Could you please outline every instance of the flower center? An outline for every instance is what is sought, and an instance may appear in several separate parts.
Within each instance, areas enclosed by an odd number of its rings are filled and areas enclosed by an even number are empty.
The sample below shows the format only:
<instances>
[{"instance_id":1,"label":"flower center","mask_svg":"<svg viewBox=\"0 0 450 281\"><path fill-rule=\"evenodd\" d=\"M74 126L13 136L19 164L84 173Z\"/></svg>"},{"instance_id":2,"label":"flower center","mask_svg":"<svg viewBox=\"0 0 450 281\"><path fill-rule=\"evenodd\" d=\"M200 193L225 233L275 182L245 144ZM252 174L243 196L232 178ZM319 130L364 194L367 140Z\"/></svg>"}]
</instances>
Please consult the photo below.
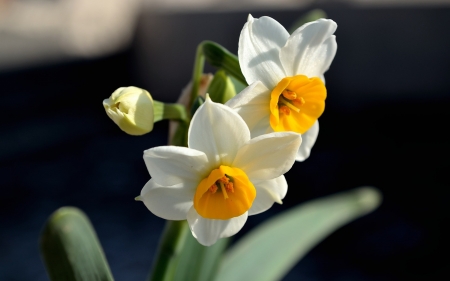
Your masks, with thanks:
<instances>
[{"instance_id":1,"label":"flower center","mask_svg":"<svg viewBox=\"0 0 450 281\"><path fill-rule=\"evenodd\" d=\"M242 215L249 210L256 196L256 189L250 181L245 173L240 169L221 165L218 169L214 169L207 178L203 179L197 187L194 199L194 207L198 213L204 218L225 220Z\"/></svg>"},{"instance_id":2,"label":"flower center","mask_svg":"<svg viewBox=\"0 0 450 281\"><path fill-rule=\"evenodd\" d=\"M229 198L227 191L229 192L233 192L234 194L234 186L233 181L230 176L229 176L225 174L222 178L218 179L209 189L209 191L213 194L217 192L218 188L220 188L223 194L225 200Z\"/></svg>"},{"instance_id":3,"label":"flower center","mask_svg":"<svg viewBox=\"0 0 450 281\"><path fill-rule=\"evenodd\" d=\"M270 109L270 124L274 131L293 131L301 134L307 131L322 114L325 106L326 90L325 86L321 79L317 77L309 78L303 75L299 75L292 77L284 77L271 92Z\"/></svg>"}]
</instances>

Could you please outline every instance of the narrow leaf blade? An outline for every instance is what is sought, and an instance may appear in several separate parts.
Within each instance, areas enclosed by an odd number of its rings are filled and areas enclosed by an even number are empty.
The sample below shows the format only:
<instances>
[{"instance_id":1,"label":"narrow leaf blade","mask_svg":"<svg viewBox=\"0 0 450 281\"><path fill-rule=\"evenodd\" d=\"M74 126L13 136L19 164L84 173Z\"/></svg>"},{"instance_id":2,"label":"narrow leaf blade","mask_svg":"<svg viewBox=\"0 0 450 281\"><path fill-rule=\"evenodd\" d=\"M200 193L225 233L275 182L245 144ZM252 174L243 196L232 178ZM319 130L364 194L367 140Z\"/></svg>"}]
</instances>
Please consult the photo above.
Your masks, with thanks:
<instances>
[{"instance_id":1,"label":"narrow leaf blade","mask_svg":"<svg viewBox=\"0 0 450 281\"><path fill-rule=\"evenodd\" d=\"M262 224L241 239L226 253L216 279L217 281L234 280L250 280L267 281L280 280L305 254L326 237L337 229L353 220L374 210L381 203L381 195L375 188L363 187L357 189L318 199L308 202L276 216Z\"/></svg>"},{"instance_id":2,"label":"narrow leaf blade","mask_svg":"<svg viewBox=\"0 0 450 281\"><path fill-rule=\"evenodd\" d=\"M113 279L110 269L96 234L88 218L81 210L71 207L63 207L54 212L48 220L41 235L40 246L41 253L49 276L52 281L60 280L77 281L109 281Z\"/></svg>"},{"instance_id":3,"label":"narrow leaf blade","mask_svg":"<svg viewBox=\"0 0 450 281\"><path fill-rule=\"evenodd\" d=\"M180 257L175 276L174 281L183 281L187 280L204 281L209 281L214 279L223 253L229 242L229 238L219 239L214 245L207 247L199 244L195 238L189 233L186 239L184 247Z\"/></svg>"}]
</instances>

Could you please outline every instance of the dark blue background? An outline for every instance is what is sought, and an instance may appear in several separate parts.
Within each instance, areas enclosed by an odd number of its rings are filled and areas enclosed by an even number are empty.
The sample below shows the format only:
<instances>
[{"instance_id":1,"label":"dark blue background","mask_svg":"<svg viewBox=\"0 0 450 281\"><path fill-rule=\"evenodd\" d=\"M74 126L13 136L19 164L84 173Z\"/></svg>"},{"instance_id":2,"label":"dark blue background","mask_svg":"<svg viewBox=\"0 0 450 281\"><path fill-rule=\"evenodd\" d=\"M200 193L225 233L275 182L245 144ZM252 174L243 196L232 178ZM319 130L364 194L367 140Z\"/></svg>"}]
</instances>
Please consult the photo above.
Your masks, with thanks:
<instances>
[{"instance_id":1,"label":"dark blue background","mask_svg":"<svg viewBox=\"0 0 450 281\"><path fill-rule=\"evenodd\" d=\"M448 175L450 102L449 88L450 58L450 9L363 9L330 6L325 8L330 18L337 22L338 53L326 77L328 92L326 111L320 119L321 131L311 156L306 162L296 164L286 176L290 186L285 202L260 215L251 217L237 237L274 214L307 200L364 185L377 186L384 194L384 202L377 211L346 226L328 238L303 259L284 280L410 280L448 280L449 231L444 228L449 220L448 206L450 181ZM160 15L144 12L140 19L132 46L123 52L106 58L45 66L0 74L1 95L0 142L0 280L48 280L39 256L38 241L40 231L47 217L59 207L69 205L83 209L91 219L98 233L116 280L144 280L149 270L164 221L151 214L141 203L133 200L149 178L142 157L142 150L167 143L167 122L157 123L153 132L142 137L132 137L122 133L104 113L101 102L120 86L134 85L145 88L158 100L173 102L190 79L196 45L204 39L214 40L236 53L239 33L246 20L247 13ZM303 11L253 13L254 18L268 14L288 28Z\"/></svg>"}]
</instances>

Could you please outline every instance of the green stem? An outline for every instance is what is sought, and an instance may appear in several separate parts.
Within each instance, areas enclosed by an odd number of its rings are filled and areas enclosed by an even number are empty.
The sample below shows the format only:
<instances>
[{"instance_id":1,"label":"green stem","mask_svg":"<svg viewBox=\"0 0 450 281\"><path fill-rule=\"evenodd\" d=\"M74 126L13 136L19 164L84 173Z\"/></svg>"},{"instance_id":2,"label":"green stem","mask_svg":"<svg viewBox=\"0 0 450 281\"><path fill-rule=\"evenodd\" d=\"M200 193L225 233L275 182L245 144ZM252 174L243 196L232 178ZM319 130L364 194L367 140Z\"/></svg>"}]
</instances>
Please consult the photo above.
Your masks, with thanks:
<instances>
[{"instance_id":1,"label":"green stem","mask_svg":"<svg viewBox=\"0 0 450 281\"><path fill-rule=\"evenodd\" d=\"M186 221L167 221L159 245L153 266L152 272L148 280L151 281L168 281L172 280L175 274L178 261L183 248L186 236L188 232L188 226Z\"/></svg>"},{"instance_id":2,"label":"green stem","mask_svg":"<svg viewBox=\"0 0 450 281\"><path fill-rule=\"evenodd\" d=\"M193 74L192 81L192 89L189 103L187 108L189 108L190 109L195 100L198 95L198 93L200 85L201 78L203 73L205 58L203 51L203 43L200 43L197 48L196 52L196 56L194 64Z\"/></svg>"},{"instance_id":3,"label":"green stem","mask_svg":"<svg viewBox=\"0 0 450 281\"><path fill-rule=\"evenodd\" d=\"M167 119L185 121L189 120L188 119L186 110L184 106L180 104L167 104L162 102L156 101L155 100L153 104L154 112L154 122L156 122Z\"/></svg>"},{"instance_id":4,"label":"green stem","mask_svg":"<svg viewBox=\"0 0 450 281\"><path fill-rule=\"evenodd\" d=\"M167 221L154 262L152 272L148 280L151 281L172 281L175 275L177 267L185 242L189 228L186 221ZM247 85L239 66L239 62L236 56L232 54L218 44L212 42L204 41L197 47L192 80L192 89L189 103L187 108L191 109L197 98L203 71L206 56L211 65L222 68L244 84ZM179 119L180 123L176 133L171 142L172 145L187 146L187 134L189 126L189 117L186 116L186 109L181 110L179 106L182 105L166 104L154 101L155 122L164 119Z\"/></svg>"}]
</instances>

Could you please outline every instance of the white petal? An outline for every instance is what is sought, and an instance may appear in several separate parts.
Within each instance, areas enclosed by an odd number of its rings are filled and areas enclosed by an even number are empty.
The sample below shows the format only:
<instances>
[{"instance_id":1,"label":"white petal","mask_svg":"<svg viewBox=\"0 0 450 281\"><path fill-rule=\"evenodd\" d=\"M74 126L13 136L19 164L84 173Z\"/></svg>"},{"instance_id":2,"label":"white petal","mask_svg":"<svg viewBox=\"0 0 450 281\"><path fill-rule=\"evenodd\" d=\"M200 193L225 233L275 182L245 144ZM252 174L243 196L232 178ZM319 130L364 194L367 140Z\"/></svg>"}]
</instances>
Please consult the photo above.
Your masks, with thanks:
<instances>
[{"instance_id":1,"label":"white petal","mask_svg":"<svg viewBox=\"0 0 450 281\"><path fill-rule=\"evenodd\" d=\"M201 179L205 177L208 170L208 161L206 156L203 152L189 148L172 146L160 146L144 151L144 160L150 174L156 183L165 186L170 186L181 183L197 185Z\"/></svg>"},{"instance_id":2,"label":"white petal","mask_svg":"<svg viewBox=\"0 0 450 281\"><path fill-rule=\"evenodd\" d=\"M214 244L218 239L223 238L229 237L235 234L242 228L246 221L248 216L247 212L240 216L227 220L223 220L207 219L200 216L192 206L188 213L187 218L192 234L198 241L201 244L205 246L210 246Z\"/></svg>"},{"instance_id":3,"label":"white petal","mask_svg":"<svg viewBox=\"0 0 450 281\"><path fill-rule=\"evenodd\" d=\"M298 29L291 35L286 44L280 51L280 58L283 66L288 76L294 76L298 74L303 74L309 77L320 77L329 67L336 53L337 47L335 36L333 34L337 27L336 23L332 20L320 19L319 20L305 24Z\"/></svg>"},{"instance_id":4,"label":"white petal","mask_svg":"<svg viewBox=\"0 0 450 281\"><path fill-rule=\"evenodd\" d=\"M185 220L188 212L193 204L192 200L194 196L196 187L194 186L187 186L183 183L176 185L167 187L156 184L152 178L144 187L141 192L141 199L149 210L158 217L169 220Z\"/></svg>"},{"instance_id":5,"label":"white petal","mask_svg":"<svg viewBox=\"0 0 450 281\"><path fill-rule=\"evenodd\" d=\"M265 133L270 129L270 110L269 106L270 102L270 91L259 81L257 81L248 86L241 92L226 103L226 105L232 108L243 118L250 130L251 136L252 138Z\"/></svg>"},{"instance_id":6,"label":"white petal","mask_svg":"<svg viewBox=\"0 0 450 281\"><path fill-rule=\"evenodd\" d=\"M271 180L259 181L252 182L256 189L256 197L249 211L248 210L249 215L253 215L261 213L269 209L273 204L275 202L282 204L282 199L286 196L288 186L284 175Z\"/></svg>"},{"instance_id":7,"label":"white petal","mask_svg":"<svg viewBox=\"0 0 450 281\"><path fill-rule=\"evenodd\" d=\"M208 96L205 103L198 109L193 118L189 129L188 146L194 149L205 152L210 162L211 167L216 167L221 164L230 165L235 157L238 149L250 139L250 131L242 118L237 113L227 106L217 103L212 102Z\"/></svg>"},{"instance_id":8,"label":"white petal","mask_svg":"<svg viewBox=\"0 0 450 281\"><path fill-rule=\"evenodd\" d=\"M242 169L247 175L251 181L264 180L273 179L282 175L290 169L294 163L296 154L300 146L302 140L300 134L292 132L277 132L273 133L262 135L251 140L239 150L234 162L233 162L232 166Z\"/></svg>"},{"instance_id":9,"label":"white petal","mask_svg":"<svg viewBox=\"0 0 450 281\"><path fill-rule=\"evenodd\" d=\"M251 137L254 138L261 135L266 134L272 133L274 132L271 126L270 125L270 116L268 115L263 118L260 119L259 122L254 125L251 130Z\"/></svg>"},{"instance_id":10,"label":"white petal","mask_svg":"<svg viewBox=\"0 0 450 281\"><path fill-rule=\"evenodd\" d=\"M262 17L258 19L254 19L249 15L249 19L242 29L239 40L238 56L241 69L248 84L251 84L256 81L260 80L267 88L271 89L275 87L280 80L286 76L285 72L281 63L279 53L281 48L286 44L289 34L283 26L273 19L269 17Z\"/></svg>"},{"instance_id":11,"label":"white petal","mask_svg":"<svg viewBox=\"0 0 450 281\"><path fill-rule=\"evenodd\" d=\"M309 157L311 150L315 143L319 132L319 124L317 120L310 129L303 134L302 135L302 143L297 153L296 160L301 162L305 160Z\"/></svg>"}]
</instances>

